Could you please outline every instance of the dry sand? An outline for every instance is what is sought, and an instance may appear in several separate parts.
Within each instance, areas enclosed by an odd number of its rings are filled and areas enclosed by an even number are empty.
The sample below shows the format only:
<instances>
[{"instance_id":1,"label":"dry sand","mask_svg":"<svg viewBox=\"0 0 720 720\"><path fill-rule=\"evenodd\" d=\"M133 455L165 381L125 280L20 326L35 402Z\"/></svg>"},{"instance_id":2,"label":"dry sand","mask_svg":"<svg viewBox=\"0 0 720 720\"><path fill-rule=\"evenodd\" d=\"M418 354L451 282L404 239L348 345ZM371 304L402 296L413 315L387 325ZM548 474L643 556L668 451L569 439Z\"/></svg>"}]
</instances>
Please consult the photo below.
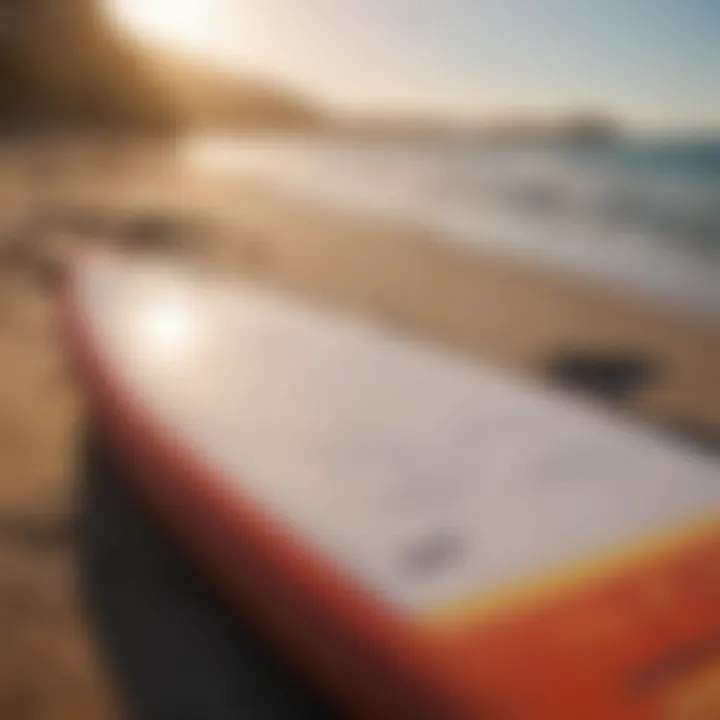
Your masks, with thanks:
<instances>
[{"instance_id":1,"label":"dry sand","mask_svg":"<svg viewBox=\"0 0 720 720\"><path fill-rule=\"evenodd\" d=\"M517 263L446 246L426 230L360 219L284 199L257 185L230 186L220 179L202 178L155 161L153 154L85 156L73 148L34 160L29 150L6 151L0 158L0 595L0 719L111 719L117 713L78 601L69 531L74 505L74 443L83 409L54 333L51 310L58 258L73 247L97 243L150 246L186 254L198 262L250 275L284 291L300 293L323 305L369 316L409 334L440 343L484 361L522 372L536 372L560 348L628 349L650 356L660 369L655 379L636 399L636 412L663 422L692 422L720 430L720 327L656 308L645 302L539 272Z\"/></svg>"}]
</instances>

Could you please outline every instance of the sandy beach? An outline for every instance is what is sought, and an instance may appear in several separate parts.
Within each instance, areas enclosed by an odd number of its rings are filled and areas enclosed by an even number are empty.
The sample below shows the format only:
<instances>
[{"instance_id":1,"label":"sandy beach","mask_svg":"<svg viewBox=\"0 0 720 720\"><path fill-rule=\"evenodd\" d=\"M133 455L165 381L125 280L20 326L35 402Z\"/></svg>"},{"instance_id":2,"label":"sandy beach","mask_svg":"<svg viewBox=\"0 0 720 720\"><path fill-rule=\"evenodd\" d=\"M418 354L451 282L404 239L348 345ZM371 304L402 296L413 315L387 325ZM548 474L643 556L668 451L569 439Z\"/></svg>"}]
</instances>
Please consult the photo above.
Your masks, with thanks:
<instances>
[{"instance_id":1,"label":"sandy beach","mask_svg":"<svg viewBox=\"0 0 720 720\"><path fill-rule=\"evenodd\" d=\"M81 608L72 549L72 526L76 487L76 442L82 427L83 407L55 332L52 310L60 266L72 251L97 244L157 251L258 281L339 312L366 317L410 336L441 344L474 359L523 374L539 375L558 352L573 350L631 353L648 359L656 371L627 408L644 419L664 425L689 425L720 433L720 326L665 309L640 299L541 271L521 263L447 244L427 230L332 211L278 195L268 187L201 174L144 148L134 153L81 150L71 142L40 154L14 147L0 153L0 527L0 713L1 719L112 718L118 713Z\"/></svg>"}]
</instances>

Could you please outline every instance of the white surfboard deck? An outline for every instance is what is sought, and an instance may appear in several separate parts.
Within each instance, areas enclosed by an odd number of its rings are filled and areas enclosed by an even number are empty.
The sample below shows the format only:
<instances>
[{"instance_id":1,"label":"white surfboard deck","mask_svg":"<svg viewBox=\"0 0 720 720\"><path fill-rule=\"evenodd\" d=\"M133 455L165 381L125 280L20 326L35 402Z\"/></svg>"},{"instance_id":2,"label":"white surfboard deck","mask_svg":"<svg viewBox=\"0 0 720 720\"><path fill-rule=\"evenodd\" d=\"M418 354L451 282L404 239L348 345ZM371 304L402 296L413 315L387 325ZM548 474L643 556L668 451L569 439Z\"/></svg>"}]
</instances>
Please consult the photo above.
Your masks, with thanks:
<instances>
[{"instance_id":1,"label":"white surfboard deck","mask_svg":"<svg viewBox=\"0 0 720 720\"><path fill-rule=\"evenodd\" d=\"M660 437L565 396L361 322L324 313L304 303L253 286L202 278L174 267L101 256L80 263L73 291L97 354L108 373L129 387L151 419L233 488L290 527L302 541L384 599L409 612L419 612L544 572L553 567L719 512L720 506L720 464L661 441Z\"/></svg>"}]
</instances>

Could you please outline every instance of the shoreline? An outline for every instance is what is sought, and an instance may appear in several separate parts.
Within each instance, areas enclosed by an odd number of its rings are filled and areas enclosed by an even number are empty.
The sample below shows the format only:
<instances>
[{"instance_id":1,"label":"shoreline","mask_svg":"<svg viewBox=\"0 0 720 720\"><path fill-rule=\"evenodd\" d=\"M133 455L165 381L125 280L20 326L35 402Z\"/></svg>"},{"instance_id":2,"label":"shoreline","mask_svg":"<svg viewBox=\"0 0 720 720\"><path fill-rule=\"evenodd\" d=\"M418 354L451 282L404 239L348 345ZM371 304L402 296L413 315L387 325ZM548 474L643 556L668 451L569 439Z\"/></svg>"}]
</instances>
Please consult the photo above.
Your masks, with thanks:
<instances>
[{"instance_id":1,"label":"shoreline","mask_svg":"<svg viewBox=\"0 0 720 720\"><path fill-rule=\"evenodd\" d=\"M399 184L392 174L395 160L390 149L386 163L391 173L385 190L381 160L365 160L363 152L357 152L358 176L352 176L353 150L350 146L350 157L335 157L332 143L291 141L279 139L256 142L211 137L186 140L182 148L189 162L209 172L226 173L229 178L265 179L281 194L314 207L353 216L374 217L379 223L425 227L448 243L487 255L516 260L550 274L569 277L641 300L672 312L720 323L720 258L706 239L694 239L669 232L665 237L655 225L633 227L612 224L610 215L579 215L574 222L549 222L547 212L524 214L520 205L509 208L488 201L483 192L471 201L466 188L446 178L447 186L420 164L418 183L430 183L434 190L413 192L407 177ZM580 211L568 198L568 207ZM592 164L584 170L592 177ZM554 185L548 191L560 191Z\"/></svg>"}]
</instances>

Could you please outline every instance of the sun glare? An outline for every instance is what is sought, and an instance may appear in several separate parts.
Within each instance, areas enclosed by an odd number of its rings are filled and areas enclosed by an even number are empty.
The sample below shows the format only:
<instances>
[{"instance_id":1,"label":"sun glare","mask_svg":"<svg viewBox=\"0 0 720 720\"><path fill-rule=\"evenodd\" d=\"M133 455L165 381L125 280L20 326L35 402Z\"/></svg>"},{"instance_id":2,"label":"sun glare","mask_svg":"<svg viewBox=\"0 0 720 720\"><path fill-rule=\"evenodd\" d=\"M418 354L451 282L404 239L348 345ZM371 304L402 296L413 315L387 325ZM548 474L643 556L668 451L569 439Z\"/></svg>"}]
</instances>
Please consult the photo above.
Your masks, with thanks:
<instances>
[{"instance_id":1,"label":"sun glare","mask_svg":"<svg viewBox=\"0 0 720 720\"><path fill-rule=\"evenodd\" d=\"M212 52L223 25L218 0L108 0L110 12L119 22L130 30L157 40L170 43L191 50L203 52Z\"/></svg>"}]
</instances>

